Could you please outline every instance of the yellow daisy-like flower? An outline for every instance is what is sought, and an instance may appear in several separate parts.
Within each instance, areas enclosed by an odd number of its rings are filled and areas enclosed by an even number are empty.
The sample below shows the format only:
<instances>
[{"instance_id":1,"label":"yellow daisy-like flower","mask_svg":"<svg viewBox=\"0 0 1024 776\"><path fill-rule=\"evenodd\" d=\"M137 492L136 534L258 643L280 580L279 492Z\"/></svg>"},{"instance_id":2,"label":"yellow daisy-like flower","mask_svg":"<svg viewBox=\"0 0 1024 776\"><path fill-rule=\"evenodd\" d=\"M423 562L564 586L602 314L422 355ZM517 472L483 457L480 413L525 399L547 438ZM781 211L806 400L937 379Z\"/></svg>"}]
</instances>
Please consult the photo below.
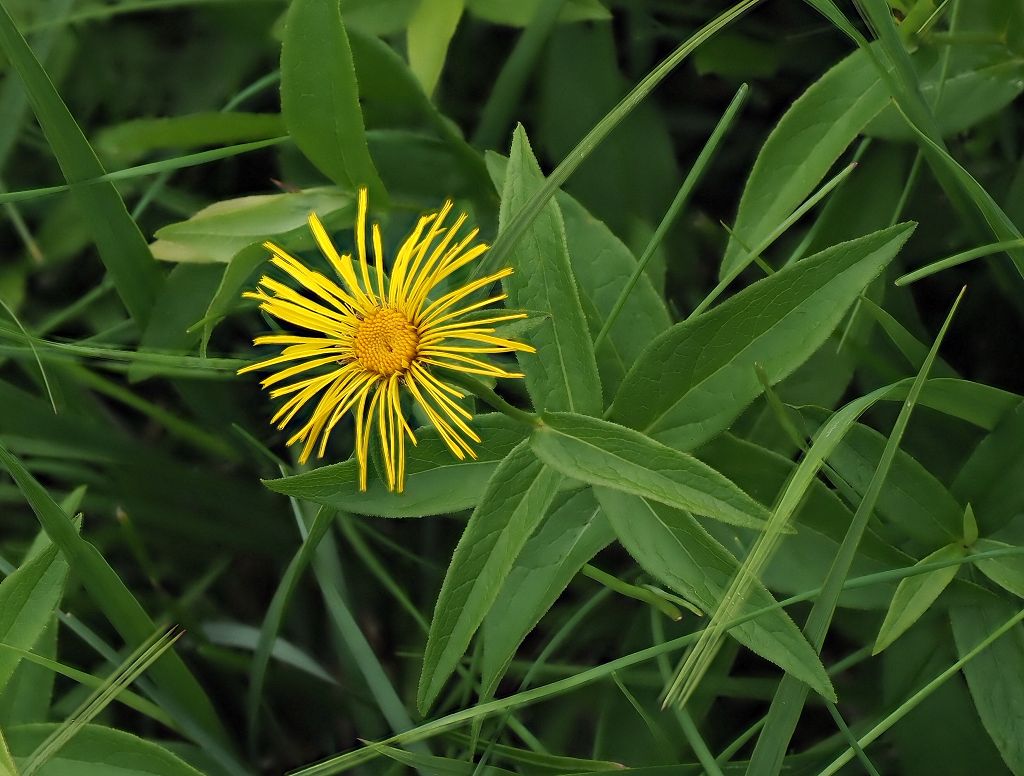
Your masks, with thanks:
<instances>
[{"instance_id":1,"label":"yellow daisy-like flower","mask_svg":"<svg viewBox=\"0 0 1024 776\"><path fill-rule=\"evenodd\" d=\"M315 448L323 458L330 433L349 410L355 417L355 453L360 469L360 490L366 490L368 447L376 423L389 490L404 490L406 436L415 446L417 438L402 412L401 389L405 388L458 459L476 458L470 442L481 442L468 423L473 417L455 401L465 396L431 372L434 366L470 374L506 378L523 377L478 358L482 355L534 350L530 346L497 336L492 324L526 317L524 313L510 313L459 322L459 318L505 299L505 293L469 304L466 297L513 273L507 268L432 298L432 293L445 279L484 254L489 246L475 242L477 228L455 241L468 216L463 213L447 228L444 223L453 206L450 200L437 212L424 215L399 249L389 277L385 277L381 231L375 222L371 230L375 266L372 270L367 255L367 191L359 189L355 234L359 274L350 255L339 254L316 214L309 215L309 225L323 255L336 272L341 284L310 268L270 241L264 245L272 254L271 263L296 281L306 294L264 275L257 290L243 294L259 301L261 309L278 319L316 335L276 334L255 338L255 345L286 345L278 356L241 369L239 373L291 364L261 382L274 398L289 396L270 421L282 430L315 396L319 398L308 421L288 440L288 446L303 441L300 463L307 461Z\"/></svg>"}]
</instances>

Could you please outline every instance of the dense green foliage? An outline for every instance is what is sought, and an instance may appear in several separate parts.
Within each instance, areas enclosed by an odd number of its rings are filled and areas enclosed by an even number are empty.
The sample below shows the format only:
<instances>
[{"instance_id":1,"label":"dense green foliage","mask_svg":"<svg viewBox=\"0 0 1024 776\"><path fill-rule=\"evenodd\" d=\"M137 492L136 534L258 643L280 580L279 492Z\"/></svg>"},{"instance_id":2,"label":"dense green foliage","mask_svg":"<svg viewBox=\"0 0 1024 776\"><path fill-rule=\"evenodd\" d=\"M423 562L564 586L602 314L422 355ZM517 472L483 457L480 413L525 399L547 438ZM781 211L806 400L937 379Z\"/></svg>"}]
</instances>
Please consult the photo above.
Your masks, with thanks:
<instances>
[{"instance_id":1,"label":"dense green foliage","mask_svg":"<svg viewBox=\"0 0 1024 776\"><path fill-rule=\"evenodd\" d=\"M0 500L0 776L391 773L452 774L857 774L1024 774L1024 122L1024 0L693 0L0 0ZM378 456L360 493L352 422L339 424L322 459L301 465L255 376L235 372L256 359L252 338L278 326L241 295L268 269L265 239L315 263L307 215L316 212L342 251L352 250L358 187L365 186L390 253L425 213L452 198L493 246L459 281L509 266L505 305L529 316L501 328L537 350L517 357L525 379L463 383L479 437L476 460L456 460L422 411L408 409L419 443L408 450L405 493L389 492Z\"/></svg>"}]
</instances>

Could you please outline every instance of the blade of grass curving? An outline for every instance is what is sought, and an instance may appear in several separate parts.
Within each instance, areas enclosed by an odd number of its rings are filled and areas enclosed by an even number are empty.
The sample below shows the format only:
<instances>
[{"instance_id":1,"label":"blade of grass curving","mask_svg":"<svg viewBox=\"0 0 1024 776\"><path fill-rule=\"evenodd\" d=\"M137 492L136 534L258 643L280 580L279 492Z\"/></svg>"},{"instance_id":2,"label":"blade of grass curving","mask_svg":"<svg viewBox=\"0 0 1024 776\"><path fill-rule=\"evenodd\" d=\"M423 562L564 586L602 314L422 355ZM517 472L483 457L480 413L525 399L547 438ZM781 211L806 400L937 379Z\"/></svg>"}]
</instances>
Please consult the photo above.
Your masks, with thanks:
<instances>
[{"instance_id":1,"label":"blade of grass curving","mask_svg":"<svg viewBox=\"0 0 1024 776\"><path fill-rule=\"evenodd\" d=\"M762 0L742 0L704 26L678 47L653 69L607 114L599 121L551 173L537 190L509 222L482 261L478 262L472 277L487 273L495 266L504 266L519 239L560 187L590 154L626 116L634 110L665 77L699 46L756 6Z\"/></svg>"},{"instance_id":2,"label":"blade of grass curving","mask_svg":"<svg viewBox=\"0 0 1024 776\"><path fill-rule=\"evenodd\" d=\"M304 571L314 557L315 551L332 523L335 510L325 507L320 507L307 534L286 569L268 607L260 629L258 642L250 665L246 708L250 749L254 750L259 734L259 709L267 671L274 645L288 606Z\"/></svg>"},{"instance_id":3,"label":"blade of grass curving","mask_svg":"<svg viewBox=\"0 0 1024 776\"><path fill-rule=\"evenodd\" d=\"M711 306L718 297L741 273L794 224L844 181L856 168L856 163L851 163L842 170L814 193L760 243L748 251L746 256L735 264L730 270L686 318L691 318L699 315Z\"/></svg>"},{"instance_id":4,"label":"blade of grass curving","mask_svg":"<svg viewBox=\"0 0 1024 776\"><path fill-rule=\"evenodd\" d=\"M682 614L677 607L663 595L660 595L652 590L627 583L612 575L605 572L587 562L581 569L582 574L603 585L609 589L622 595L647 604L654 610L660 612L673 621L678 621L682 619ZM687 604L685 608L692 609L692 605Z\"/></svg>"},{"instance_id":5,"label":"blade of grass curving","mask_svg":"<svg viewBox=\"0 0 1024 776\"><path fill-rule=\"evenodd\" d=\"M976 259L1015 249L1024 249L1024 239L1014 239L1006 241L993 243L958 253L954 255L927 265L904 275L896 279L895 286L905 286L940 272Z\"/></svg>"},{"instance_id":6,"label":"blade of grass curving","mask_svg":"<svg viewBox=\"0 0 1024 776\"><path fill-rule=\"evenodd\" d=\"M77 709L46 738L28 758L22 769L22 776L32 776L82 729L107 707L117 696L143 673L183 635L184 631L173 628L161 634L157 632L125 660L106 680L101 686L96 688Z\"/></svg>"},{"instance_id":7,"label":"blade of grass curving","mask_svg":"<svg viewBox=\"0 0 1024 776\"><path fill-rule=\"evenodd\" d=\"M847 739L851 748L869 776L880 776L878 771L868 757L852 732L849 728L837 706L831 702L826 702L826 706L843 736Z\"/></svg>"},{"instance_id":8,"label":"blade of grass curving","mask_svg":"<svg viewBox=\"0 0 1024 776\"><path fill-rule=\"evenodd\" d=\"M16 324L23 334L36 361L48 397L56 415L58 412L57 405L49 379L38 352L31 336L14 312L6 302L0 299L0 305L7 313Z\"/></svg>"},{"instance_id":9,"label":"blade of grass curving","mask_svg":"<svg viewBox=\"0 0 1024 776\"><path fill-rule=\"evenodd\" d=\"M75 187L74 193L85 222L90 228L100 256L115 282L119 293L132 317L142 326L147 320L160 284L160 273L143 237L113 185L106 182L83 187ZM102 176L105 172L95 153L4 6L0 3L0 48L22 80L31 105L68 183L74 184Z\"/></svg>"},{"instance_id":10,"label":"blade of grass curving","mask_svg":"<svg viewBox=\"0 0 1024 776\"><path fill-rule=\"evenodd\" d=\"M22 659L65 677L85 687L96 689L104 685L105 679L29 651L0 642L0 651L6 651L16 654ZM124 690L115 698L120 703L179 733L180 731L174 720L156 704L129 690Z\"/></svg>"},{"instance_id":11,"label":"blade of grass curving","mask_svg":"<svg viewBox=\"0 0 1024 776\"><path fill-rule=\"evenodd\" d=\"M713 159L724 137L731 127L746 101L750 88L744 83L736 93L703 147L673 200L640 257L632 274L621 292L594 341L595 351L607 336L624 306L629 296L667 232L687 203L694 189Z\"/></svg>"},{"instance_id":12,"label":"blade of grass curving","mask_svg":"<svg viewBox=\"0 0 1024 776\"><path fill-rule=\"evenodd\" d=\"M140 177L158 174L200 165L283 144L292 140L287 135L268 139L236 144L151 162L100 174L81 180L77 180L68 184L8 192L0 192L0 204L4 204L36 199L69 191L78 191L88 186L130 180Z\"/></svg>"},{"instance_id":13,"label":"blade of grass curving","mask_svg":"<svg viewBox=\"0 0 1024 776\"><path fill-rule=\"evenodd\" d=\"M0 728L0 776L19 776L18 770L11 754L2 730Z\"/></svg>"},{"instance_id":14,"label":"blade of grass curving","mask_svg":"<svg viewBox=\"0 0 1024 776\"><path fill-rule=\"evenodd\" d=\"M944 338L966 289L956 298L904 402L874 473L825 580L822 594L816 602L808 618L804 631L815 650L820 651L831 622L844 581L848 574L862 536L866 528L913 411ZM773 699L766 724L760 735L751 758L749 776L759 776L776 773L781 766L807 695L807 687L787 675L782 681Z\"/></svg>"},{"instance_id":15,"label":"blade of grass curving","mask_svg":"<svg viewBox=\"0 0 1024 776\"><path fill-rule=\"evenodd\" d=\"M696 641L698 633L691 633L610 661L602 665L574 673L570 676L542 686L518 692L513 695L484 703L446 715L378 743L403 745L428 739L475 720L500 714L570 692L598 681L610 678L611 674L654 659L661 655L685 648ZM842 590L854 590L895 581L949 566L975 562L981 559L1013 555L1024 556L1024 547L1014 547L982 553L975 553L962 558L938 562L924 566L898 568L845 580ZM291 776L326 776L346 771L377 758L372 750L362 748L338 755L292 772ZM732 628L755 619L767 613L799 603L814 600L822 593L822 588L816 588L745 614L727 625Z\"/></svg>"},{"instance_id":16,"label":"blade of grass curving","mask_svg":"<svg viewBox=\"0 0 1024 776\"><path fill-rule=\"evenodd\" d=\"M663 729L647 711L636 697L627 687L616 672L612 672L611 679L643 722L662 757L666 756L671 759L674 747Z\"/></svg>"},{"instance_id":17,"label":"blade of grass curving","mask_svg":"<svg viewBox=\"0 0 1024 776\"><path fill-rule=\"evenodd\" d=\"M53 543L59 548L94 600L128 644L144 643L156 629L154 623L138 601L92 543L79 535L70 519L20 461L0 444L0 462L12 476ZM168 709L175 717L178 712L186 714L203 733L221 747L227 746L228 738L209 699L198 682L177 654L170 650L152 668L153 677L160 692L174 708ZM225 748L214 749L210 752L234 769L245 773L248 769L233 761Z\"/></svg>"},{"instance_id":18,"label":"blade of grass curving","mask_svg":"<svg viewBox=\"0 0 1024 776\"><path fill-rule=\"evenodd\" d=\"M857 741L861 748L870 745L961 670L968 663L1024 619L1024 608L1009 619L973 648L939 674L895 709ZM855 757L852 746L840 755L820 772L818 776L831 776L840 770Z\"/></svg>"}]
</instances>

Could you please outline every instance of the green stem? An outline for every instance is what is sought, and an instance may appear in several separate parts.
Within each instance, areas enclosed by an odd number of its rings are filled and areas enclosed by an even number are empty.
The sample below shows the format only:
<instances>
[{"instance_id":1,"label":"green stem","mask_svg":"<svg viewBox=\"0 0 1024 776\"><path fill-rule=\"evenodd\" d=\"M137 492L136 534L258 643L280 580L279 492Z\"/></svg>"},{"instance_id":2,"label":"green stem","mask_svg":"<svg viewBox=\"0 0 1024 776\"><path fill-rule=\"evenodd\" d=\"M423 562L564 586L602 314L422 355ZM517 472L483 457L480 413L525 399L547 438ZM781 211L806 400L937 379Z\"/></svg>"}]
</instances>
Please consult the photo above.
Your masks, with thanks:
<instances>
[{"instance_id":1,"label":"green stem","mask_svg":"<svg viewBox=\"0 0 1024 776\"><path fill-rule=\"evenodd\" d=\"M504 400L492 389L480 381L464 373L445 369L444 374L451 381L466 389L482 401L494 409L511 418L532 428L541 425L541 420L537 415L518 408Z\"/></svg>"},{"instance_id":2,"label":"green stem","mask_svg":"<svg viewBox=\"0 0 1024 776\"><path fill-rule=\"evenodd\" d=\"M648 604L664 614L674 621L680 621L683 614L671 603L650 590L627 583L588 563L581 568L583 574L612 590L620 594Z\"/></svg>"},{"instance_id":3,"label":"green stem","mask_svg":"<svg viewBox=\"0 0 1024 776\"><path fill-rule=\"evenodd\" d=\"M621 292L594 342L595 351L607 336L646 267L671 226L687 203L691 194L712 160L723 138L731 126L746 100L749 90L748 85L744 84L738 90L705 144L653 235L647 245L626 285Z\"/></svg>"}]
</instances>

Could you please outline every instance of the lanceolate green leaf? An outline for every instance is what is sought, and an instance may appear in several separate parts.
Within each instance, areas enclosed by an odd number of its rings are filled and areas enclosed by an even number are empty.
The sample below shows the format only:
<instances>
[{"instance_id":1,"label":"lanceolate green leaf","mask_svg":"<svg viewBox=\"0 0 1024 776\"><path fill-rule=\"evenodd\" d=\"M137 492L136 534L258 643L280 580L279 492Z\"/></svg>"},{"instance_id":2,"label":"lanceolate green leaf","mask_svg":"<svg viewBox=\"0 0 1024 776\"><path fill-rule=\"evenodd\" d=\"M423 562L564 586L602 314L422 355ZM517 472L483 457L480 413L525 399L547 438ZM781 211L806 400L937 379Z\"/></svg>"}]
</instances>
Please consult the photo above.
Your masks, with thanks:
<instances>
[{"instance_id":1,"label":"lanceolate green leaf","mask_svg":"<svg viewBox=\"0 0 1024 776\"><path fill-rule=\"evenodd\" d=\"M569 411L593 415L602 411L602 395L593 348L569 260L563 221L557 202L550 201L516 243L509 260L515 273L503 281L511 307L535 310L550 316L544 325L533 333L530 342L537 350L536 354L520 354L519 359L536 410ZM545 182L522 126L516 129L504 184L499 219L499 233Z\"/></svg>"},{"instance_id":2,"label":"lanceolate green leaf","mask_svg":"<svg viewBox=\"0 0 1024 776\"><path fill-rule=\"evenodd\" d=\"M1003 557L994 557L976 560L975 564L982 573L1002 588L1021 598L1024 598L1024 558L1017 556L1007 556ZM979 553L997 550L1009 550L1014 546L1004 542L988 539L978 539L974 545L973 550Z\"/></svg>"},{"instance_id":3,"label":"lanceolate green leaf","mask_svg":"<svg viewBox=\"0 0 1024 776\"><path fill-rule=\"evenodd\" d=\"M134 319L142 326L147 321L160 284L160 275L139 229L128 213L120 196L112 183L103 182L72 189L84 221L91 232L101 258L112 277L123 302ZM38 61L16 27L6 8L0 3L0 48L24 84L30 102L67 182L73 184L102 176L105 172L95 153Z\"/></svg>"},{"instance_id":4,"label":"lanceolate green leaf","mask_svg":"<svg viewBox=\"0 0 1024 776\"><path fill-rule=\"evenodd\" d=\"M790 266L750 286L708 312L682 322L661 335L642 354L623 382L610 411L612 420L644 432L678 449L691 449L724 430L745 407L763 391L754 366L759 363L773 385L794 371L824 342L866 285L890 262L913 231L913 224L901 224L830 248Z\"/></svg>"},{"instance_id":5,"label":"lanceolate green leaf","mask_svg":"<svg viewBox=\"0 0 1024 776\"><path fill-rule=\"evenodd\" d=\"M368 152L351 50L337 0L295 0L288 10L281 55L281 90L283 118L290 134L300 149L327 177L344 188L367 187L376 206L386 205L386 193Z\"/></svg>"},{"instance_id":6,"label":"lanceolate green leaf","mask_svg":"<svg viewBox=\"0 0 1024 776\"><path fill-rule=\"evenodd\" d=\"M77 776L201 776L199 772L163 747L125 732L98 725L85 725L54 757L40 772L40 776L73 773ZM12 753L19 759L27 757L57 728L58 724L34 724L14 727L6 731Z\"/></svg>"},{"instance_id":7,"label":"lanceolate green leaf","mask_svg":"<svg viewBox=\"0 0 1024 776\"><path fill-rule=\"evenodd\" d=\"M564 502L556 506L537 531L525 544L483 625L484 648L481 668L484 697L492 694L521 643L585 563L613 540L615 536L589 488L568 496Z\"/></svg>"},{"instance_id":8,"label":"lanceolate green leaf","mask_svg":"<svg viewBox=\"0 0 1024 776\"><path fill-rule=\"evenodd\" d=\"M536 459L528 445L524 442L514 449L495 471L481 500L471 517L456 548L439 594L427 642L416 703L423 713L429 709L465 652L474 634L497 597L523 546L544 517L556 493L561 477Z\"/></svg>"},{"instance_id":9,"label":"lanceolate green leaf","mask_svg":"<svg viewBox=\"0 0 1024 776\"><path fill-rule=\"evenodd\" d=\"M887 647L915 623L927 610L953 579L959 570L959 566L953 565L948 567L904 579L899 584L881 627L872 652L876 655ZM937 550L919 561L919 565L961 558L964 554L964 548L958 544L951 544Z\"/></svg>"},{"instance_id":10,"label":"lanceolate green leaf","mask_svg":"<svg viewBox=\"0 0 1024 776\"><path fill-rule=\"evenodd\" d=\"M1015 679L1024 673L1024 626L1018 624L964 666L964 673L976 709L986 730L1013 774L1024 773L1024 685ZM1010 605L994 597L986 603L954 608L951 613L954 635L958 653L963 656L1018 610L1020 605Z\"/></svg>"},{"instance_id":11,"label":"lanceolate green leaf","mask_svg":"<svg viewBox=\"0 0 1024 776\"><path fill-rule=\"evenodd\" d=\"M707 611L714 611L740 566L736 558L704 530L695 519L684 512L653 503L641 498L605 488L595 488L595 493L619 540L642 567L668 587ZM750 649L807 683L825 697L834 697L835 693L820 660L789 616L780 609L730 629L729 633ZM764 587L755 582L751 586L739 614L771 606L774 600Z\"/></svg>"},{"instance_id":12,"label":"lanceolate green leaf","mask_svg":"<svg viewBox=\"0 0 1024 776\"><path fill-rule=\"evenodd\" d=\"M12 476L53 543L63 554L99 607L126 641L133 646L146 642L157 627L134 596L94 546L79 535L70 519L17 458L0 445L0 461ZM223 743L227 737L208 697L182 660L173 650L169 650L149 669L162 694L174 703L175 710L186 714L209 735Z\"/></svg>"},{"instance_id":13,"label":"lanceolate green leaf","mask_svg":"<svg viewBox=\"0 0 1024 776\"><path fill-rule=\"evenodd\" d=\"M674 507L746 527L762 527L769 513L727 478L697 459L661 444L633 430L594 418L566 413L546 413L540 426L532 434L530 444L539 458L566 476L655 500Z\"/></svg>"},{"instance_id":14,"label":"lanceolate green leaf","mask_svg":"<svg viewBox=\"0 0 1024 776\"><path fill-rule=\"evenodd\" d=\"M472 423L483 441L475 447L477 459L458 461L431 427L417 432L418 445L407 450L407 479L405 493L392 494L378 478L369 478L367 491L360 492L358 486L358 467L355 460L329 465L299 474L264 482L273 491L353 513L395 517L415 517L455 512L473 507L479 502L499 464L526 435L522 426L499 413L476 417Z\"/></svg>"},{"instance_id":15,"label":"lanceolate green leaf","mask_svg":"<svg viewBox=\"0 0 1024 776\"><path fill-rule=\"evenodd\" d=\"M809 195L856 137L890 102L889 92L865 52L857 51L838 63L801 95L785 114L770 135L759 153L743 192L733 230L735 236L730 240L720 268L720 277L725 277L746 255L745 247L759 244Z\"/></svg>"},{"instance_id":16,"label":"lanceolate green leaf","mask_svg":"<svg viewBox=\"0 0 1024 776\"><path fill-rule=\"evenodd\" d=\"M52 544L39 554L30 559L0 583L0 642L26 650L31 650L51 622L62 595L69 567L57 547ZM5 688L20 660L20 656L12 652L2 652L0 656L0 692Z\"/></svg>"}]
</instances>

